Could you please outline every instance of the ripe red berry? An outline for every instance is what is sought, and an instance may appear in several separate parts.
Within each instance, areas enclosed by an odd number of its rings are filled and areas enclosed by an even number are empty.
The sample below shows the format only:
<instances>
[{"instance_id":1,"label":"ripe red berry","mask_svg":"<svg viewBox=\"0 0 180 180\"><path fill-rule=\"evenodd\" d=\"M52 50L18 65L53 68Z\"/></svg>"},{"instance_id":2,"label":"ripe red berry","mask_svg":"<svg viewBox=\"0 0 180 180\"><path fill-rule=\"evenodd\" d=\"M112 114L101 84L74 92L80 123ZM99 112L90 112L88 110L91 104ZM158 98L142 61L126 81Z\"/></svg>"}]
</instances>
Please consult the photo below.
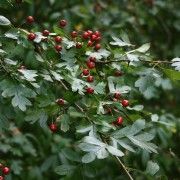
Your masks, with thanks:
<instances>
[{"instance_id":1,"label":"ripe red berry","mask_svg":"<svg viewBox=\"0 0 180 180\"><path fill-rule=\"evenodd\" d=\"M90 39L87 44L88 48L89 47L93 46L93 43Z\"/></svg>"},{"instance_id":2,"label":"ripe red berry","mask_svg":"<svg viewBox=\"0 0 180 180\"><path fill-rule=\"evenodd\" d=\"M32 33L29 33L28 35L28 39L29 41L33 41L36 37L36 34Z\"/></svg>"},{"instance_id":3,"label":"ripe red berry","mask_svg":"<svg viewBox=\"0 0 180 180\"><path fill-rule=\"evenodd\" d=\"M89 37L89 33L88 32L84 32L82 36L84 39L88 39Z\"/></svg>"},{"instance_id":4,"label":"ripe red berry","mask_svg":"<svg viewBox=\"0 0 180 180\"><path fill-rule=\"evenodd\" d=\"M72 31L71 33L71 37L74 38L78 36L78 33L76 31Z\"/></svg>"},{"instance_id":5,"label":"ripe red berry","mask_svg":"<svg viewBox=\"0 0 180 180\"><path fill-rule=\"evenodd\" d=\"M121 104L122 104L123 107L125 107L129 106L129 101L127 100L122 100Z\"/></svg>"},{"instance_id":6,"label":"ripe red berry","mask_svg":"<svg viewBox=\"0 0 180 180\"><path fill-rule=\"evenodd\" d=\"M87 81L89 82L93 82L94 81L94 77L90 75L87 77Z\"/></svg>"},{"instance_id":7,"label":"ripe red berry","mask_svg":"<svg viewBox=\"0 0 180 180\"><path fill-rule=\"evenodd\" d=\"M64 105L65 103L64 99L60 98L61 99L57 99L56 102L58 105Z\"/></svg>"},{"instance_id":8,"label":"ripe red berry","mask_svg":"<svg viewBox=\"0 0 180 180\"><path fill-rule=\"evenodd\" d=\"M49 128L53 133L57 131L58 129L57 125L54 123L53 123L49 125Z\"/></svg>"},{"instance_id":9,"label":"ripe red berry","mask_svg":"<svg viewBox=\"0 0 180 180\"><path fill-rule=\"evenodd\" d=\"M29 16L26 18L26 22L29 24L32 24L34 21L34 17L33 16Z\"/></svg>"},{"instance_id":10,"label":"ripe red berry","mask_svg":"<svg viewBox=\"0 0 180 180\"><path fill-rule=\"evenodd\" d=\"M117 93L114 93L114 98L119 99L121 95L119 92L115 92Z\"/></svg>"},{"instance_id":11,"label":"ripe red berry","mask_svg":"<svg viewBox=\"0 0 180 180\"><path fill-rule=\"evenodd\" d=\"M10 168L8 167L3 167L2 172L4 175L8 175L10 172Z\"/></svg>"},{"instance_id":12,"label":"ripe red berry","mask_svg":"<svg viewBox=\"0 0 180 180\"><path fill-rule=\"evenodd\" d=\"M91 69L95 68L95 63L91 61L88 60L86 64L89 69Z\"/></svg>"},{"instance_id":13,"label":"ripe red berry","mask_svg":"<svg viewBox=\"0 0 180 180\"><path fill-rule=\"evenodd\" d=\"M122 76L123 74L121 71L117 70L116 70L114 74L116 77Z\"/></svg>"},{"instance_id":14,"label":"ripe red berry","mask_svg":"<svg viewBox=\"0 0 180 180\"><path fill-rule=\"evenodd\" d=\"M44 30L43 32L43 36L49 36L50 32L48 30Z\"/></svg>"},{"instance_id":15,"label":"ripe red berry","mask_svg":"<svg viewBox=\"0 0 180 180\"><path fill-rule=\"evenodd\" d=\"M117 125L121 125L123 122L123 118L122 117L118 117L115 123Z\"/></svg>"},{"instance_id":16,"label":"ripe red berry","mask_svg":"<svg viewBox=\"0 0 180 180\"><path fill-rule=\"evenodd\" d=\"M87 30L87 31L89 35L89 38L93 33L93 31L89 30Z\"/></svg>"},{"instance_id":17,"label":"ripe red berry","mask_svg":"<svg viewBox=\"0 0 180 180\"><path fill-rule=\"evenodd\" d=\"M91 41L96 41L97 37L95 34L92 34L91 37Z\"/></svg>"},{"instance_id":18,"label":"ripe red berry","mask_svg":"<svg viewBox=\"0 0 180 180\"><path fill-rule=\"evenodd\" d=\"M90 56L89 61L94 62L96 62L96 58L95 57L91 57Z\"/></svg>"},{"instance_id":19,"label":"ripe red berry","mask_svg":"<svg viewBox=\"0 0 180 180\"><path fill-rule=\"evenodd\" d=\"M59 23L60 27L64 28L62 27L65 27L67 25L67 21L63 19L62 21L61 19Z\"/></svg>"},{"instance_id":20,"label":"ripe red berry","mask_svg":"<svg viewBox=\"0 0 180 180\"><path fill-rule=\"evenodd\" d=\"M95 31L94 34L95 35L97 36L101 36L101 33L99 31Z\"/></svg>"},{"instance_id":21,"label":"ripe red berry","mask_svg":"<svg viewBox=\"0 0 180 180\"><path fill-rule=\"evenodd\" d=\"M77 42L76 45L77 50L78 49L82 48L82 43L81 42Z\"/></svg>"},{"instance_id":22,"label":"ripe red berry","mask_svg":"<svg viewBox=\"0 0 180 180\"><path fill-rule=\"evenodd\" d=\"M62 46L60 45L56 45L55 48L57 52L60 52L62 50Z\"/></svg>"},{"instance_id":23,"label":"ripe red berry","mask_svg":"<svg viewBox=\"0 0 180 180\"><path fill-rule=\"evenodd\" d=\"M83 69L83 74L84 76L88 76L89 74L89 70L87 69Z\"/></svg>"},{"instance_id":24,"label":"ripe red berry","mask_svg":"<svg viewBox=\"0 0 180 180\"><path fill-rule=\"evenodd\" d=\"M89 94L93 94L94 93L94 89L90 87L89 86L86 90L87 93Z\"/></svg>"},{"instance_id":25,"label":"ripe red berry","mask_svg":"<svg viewBox=\"0 0 180 180\"><path fill-rule=\"evenodd\" d=\"M99 49L101 49L101 45L100 44L96 44L94 48L97 52Z\"/></svg>"},{"instance_id":26,"label":"ripe red berry","mask_svg":"<svg viewBox=\"0 0 180 180\"><path fill-rule=\"evenodd\" d=\"M54 39L56 43L61 43L62 42L62 38L60 36L56 36Z\"/></svg>"},{"instance_id":27,"label":"ripe red berry","mask_svg":"<svg viewBox=\"0 0 180 180\"><path fill-rule=\"evenodd\" d=\"M0 176L0 180L4 180L4 177L2 176Z\"/></svg>"}]
</instances>

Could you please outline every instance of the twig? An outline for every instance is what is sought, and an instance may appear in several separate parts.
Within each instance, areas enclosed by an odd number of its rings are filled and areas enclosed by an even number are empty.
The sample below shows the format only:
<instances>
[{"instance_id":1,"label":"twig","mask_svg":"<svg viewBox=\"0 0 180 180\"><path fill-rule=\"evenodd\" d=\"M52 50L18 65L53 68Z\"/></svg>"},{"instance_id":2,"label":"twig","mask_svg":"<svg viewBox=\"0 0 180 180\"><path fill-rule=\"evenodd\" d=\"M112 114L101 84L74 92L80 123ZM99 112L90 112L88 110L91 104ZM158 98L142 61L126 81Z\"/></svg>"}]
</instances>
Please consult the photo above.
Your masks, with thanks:
<instances>
[{"instance_id":1,"label":"twig","mask_svg":"<svg viewBox=\"0 0 180 180\"><path fill-rule=\"evenodd\" d=\"M133 178L128 171L126 167L122 162L117 156L114 156L115 158L122 167L126 173L130 180L135 180Z\"/></svg>"}]
</instances>

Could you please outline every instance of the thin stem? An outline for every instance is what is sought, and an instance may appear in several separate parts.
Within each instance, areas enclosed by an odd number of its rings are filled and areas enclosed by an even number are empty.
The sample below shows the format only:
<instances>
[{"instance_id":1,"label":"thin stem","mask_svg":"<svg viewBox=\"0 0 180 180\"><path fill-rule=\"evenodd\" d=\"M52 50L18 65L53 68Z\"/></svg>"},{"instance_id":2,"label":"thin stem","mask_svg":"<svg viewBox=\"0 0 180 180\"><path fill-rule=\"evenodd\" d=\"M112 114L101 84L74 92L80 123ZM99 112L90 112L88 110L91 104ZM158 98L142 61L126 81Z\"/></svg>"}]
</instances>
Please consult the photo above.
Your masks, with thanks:
<instances>
[{"instance_id":1,"label":"thin stem","mask_svg":"<svg viewBox=\"0 0 180 180\"><path fill-rule=\"evenodd\" d=\"M122 167L126 173L130 180L135 180L133 178L128 171L126 167L122 162L117 156L114 156L115 158Z\"/></svg>"}]
</instances>

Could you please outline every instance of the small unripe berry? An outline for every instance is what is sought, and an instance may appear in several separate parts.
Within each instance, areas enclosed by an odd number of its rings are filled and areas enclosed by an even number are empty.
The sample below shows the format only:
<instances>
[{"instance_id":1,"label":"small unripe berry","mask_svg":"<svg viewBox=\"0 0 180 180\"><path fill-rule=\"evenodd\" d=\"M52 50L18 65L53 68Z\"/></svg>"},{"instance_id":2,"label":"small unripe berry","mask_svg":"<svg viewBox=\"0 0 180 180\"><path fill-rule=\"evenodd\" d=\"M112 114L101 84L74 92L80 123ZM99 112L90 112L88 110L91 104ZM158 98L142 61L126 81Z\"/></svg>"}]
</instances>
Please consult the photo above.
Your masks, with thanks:
<instances>
[{"instance_id":1,"label":"small unripe berry","mask_svg":"<svg viewBox=\"0 0 180 180\"><path fill-rule=\"evenodd\" d=\"M67 21L63 19L62 21L61 19L59 23L60 27L64 28L62 27L65 27L67 25Z\"/></svg>"},{"instance_id":2,"label":"small unripe berry","mask_svg":"<svg viewBox=\"0 0 180 180\"><path fill-rule=\"evenodd\" d=\"M49 36L50 32L48 30L44 30L43 32L43 36Z\"/></svg>"},{"instance_id":3,"label":"small unripe berry","mask_svg":"<svg viewBox=\"0 0 180 180\"><path fill-rule=\"evenodd\" d=\"M78 49L82 48L82 43L81 42L77 42L76 45L77 50Z\"/></svg>"},{"instance_id":4,"label":"small unripe berry","mask_svg":"<svg viewBox=\"0 0 180 180\"><path fill-rule=\"evenodd\" d=\"M89 70L87 69L83 69L83 74L84 76L88 76L89 74Z\"/></svg>"},{"instance_id":5,"label":"small unripe berry","mask_svg":"<svg viewBox=\"0 0 180 180\"><path fill-rule=\"evenodd\" d=\"M60 52L62 50L62 46L60 45L56 45L55 48L57 52Z\"/></svg>"},{"instance_id":6,"label":"small unripe berry","mask_svg":"<svg viewBox=\"0 0 180 180\"><path fill-rule=\"evenodd\" d=\"M76 31L72 31L71 33L71 37L74 38L78 36L78 33Z\"/></svg>"},{"instance_id":7,"label":"small unripe berry","mask_svg":"<svg viewBox=\"0 0 180 180\"><path fill-rule=\"evenodd\" d=\"M10 168L8 167L3 167L2 172L4 175L8 175L10 172Z\"/></svg>"},{"instance_id":8,"label":"small unripe berry","mask_svg":"<svg viewBox=\"0 0 180 180\"><path fill-rule=\"evenodd\" d=\"M33 41L36 37L36 34L32 33L29 33L28 35L28 39L29 41Z\"/></svg>"},{"instance_id":9,"label":"small unripe berry","mask_svg":"<svg viewBox=\"0 0 180 180\"><path fill-rule=\"evenodd\" d=\"M56 102L58 105L64 105L65 103L64 99L60 98L61 99L57 99Z\"/></svg>"},{"instance_id":10,"label":"small unripe berry","mask_svg":"<svg viewBox=\"0 0 180 180\"><path fill-rule=\"evenodd\" d=\"M29 24L32 24L34 21L34 17L33 16L29 16L26 18L26 22Z\"/></svg>"},{"instance_id":11,"label":"small unripe berry","mask_svg":"<svg viewBox=\"0 0 180 180\"><path fill-rule=\"evenodd\" d=\"M54 123L53 123L49 125L49 128L53 133L57 131L58 129L57 125Z\"/></svg>"},{"instance_id":12,"label":"small unripe berry","mask_svg":"<svg viewBox=\"0 0 180 180\"><path fill-rule=\"evenodd\" d=\"M94 77L90 75L87 77L87 82L91 82L90 83L94 81Z\"/></svg>"},{"instance_id":13,"label":"small unripe berry","mask_svg":"<svg viewBox=\"0 0 180 180\"><path fill-rule=\"evenodd\" d=\"M114 93L114 98L119 99L121 95L119 92L115 92L117 93Z\"/></svg>"},{"instance_id":14,"label":"small unripe berry","mask_svg":"<svg viewBox=\"0 0 180 180\"><path fill-rule=\"evenodd\" d=\"M129 101L127 100L122 100L121 104L122 104L123 107L125 107L129 106Z\"/></svg>"},{"instance_id":15,"label":"small unripe berry","mask_svg":"<svg viewBox=\"0 0 180 180\"><path fill-rule=\"evenodd\" d=\"M93 94L94 93L94 89L90 87L89 86L86 90L87 93L89 94Z\"/></svg>"},{"instance_id":16,"label":"small unripe berry","mask_svg":"<svg viewBox=\"0 0 180 180\"><path fill-rule=\"evenodd\" d=\"M122 117L118 117L115 123L117 125L122 125L123 122L123 118Z\"/></svg>"},{"instance_id":17,"label":"small unripe berry","mask_svg":"<svg viewBox=\"0 0 180 180\"><path fill-rule=\"evenodd\" d=\"M101 45L100 44L96 44L94 48L97 52L99 49L101 49Z\"/></svg>"},{"instance_id":18,"label":"small unripe berry","mask_svg":"<svg viewBox=\"0 0 180 180\"><path fill-rule=\"evenodd\" d=\"M54 39L56 43L61 43L62 42L62 38L60 36L56 36Z\"/></svg>"},{"instance_id":19,"label":"small unripe berry","mask_svg":"<svg viewBox=\"0 0 180 180\"><path fill-rule=\"evenodd\" d=\"M95 68L95 63L91 61L88 60L86 64L89 69L91 69Z\"/></svg>"}]
</instances>

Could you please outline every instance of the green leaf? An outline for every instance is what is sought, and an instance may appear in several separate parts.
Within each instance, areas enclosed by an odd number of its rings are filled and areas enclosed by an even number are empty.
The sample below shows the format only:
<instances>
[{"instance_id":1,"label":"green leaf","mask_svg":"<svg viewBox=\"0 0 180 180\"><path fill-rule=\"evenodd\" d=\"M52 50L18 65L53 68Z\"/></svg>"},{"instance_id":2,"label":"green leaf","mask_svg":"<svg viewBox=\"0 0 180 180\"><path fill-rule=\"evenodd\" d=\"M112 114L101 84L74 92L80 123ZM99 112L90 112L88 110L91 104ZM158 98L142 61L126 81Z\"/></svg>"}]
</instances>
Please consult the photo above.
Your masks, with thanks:
<instances>
[{"instance_id":1,"label":"green leaf","mask_svg":"<svg viewBox=\"0 0 180 180\"><path fill-rule=\"evenodd\" d=\"M136 120L135 122L131 127L130 132L129 130L129 135L134 135L138 133L143 129L145 128L145 120L138 119L140 120Z\"/></svg>"},{"instance_id":2,"label":"green leaf","mask_svg":"<svg viewBox=\"0 0 180 180\"><path fill-rule=\"evenodd\" d=\"M133 45L128 42L126 42L122 40L121 39L114 36L112 36L112 39L115 41L110 42L111 45L123 47L126 46L131 46Z\"/></svg>"},{"instance_id":3,"label":"green leaf","mask_svg":"<svg viewBox=\"0 0 180 180\"><path fill-rule=\"evenodd\" d=\"M117 143L124 148L132 152L136 152L133 148L122 140L118 140Z\"/></svg>"},{"instance_id":4,"label":"green leaf","mask_svg":"<svg viewBox=\"0 0 180 180\"><path fill-rule=\"evenodd\" d=\"M145 43L147 44L144 44L137 49L135 50L142 53L144 53L149 50L150 46L150 43Z\"/></svg>"},{"instance_id":5,"label":"green leaf","mask_svg":"<svg viewBox=\"0 0 180 180\"><path fill-rule=\"evenodd\" d=\"M10 25L12 23L5 17L0 15L0 25L5 26Z\"/></svg>"},{"instance_id":6,"label":"green leaf","mask_svg":"<svg viewBox=\"0 0 180 180\"><path fill-rule=\"evenodd\" d=\"M36 81L35 77L39 76L37 75L37 71L35 70L20 69L18 71L21 72L26 80L29 81L33 82Z\"/></svg>"},{"instance_id":7,"label":"green leaf","mask_svg":"<svg viewBox=\"0 0 180 180\"><path fill-rule=\"evenodd\" d=\"M91 152L86 154L82 157L82 162L85 163L89 163L95 160L96 156L94 153Z\"/></svg>"},{"instance_id":8,"label":"green leaf","mask_svg":"<svg viewBox=\"0 0 180 180\"><path fill-rule=\"evenodd\" d=\"M145 173L146 171L146 173L151 175L152 176L156 174L159 170L160 168L158 164L151 161L148 161L146 169Z\"/></svg>"},{"instance_id":9,"label":"green leaf","mask_svg":"<svg viewBox=\"0 0 180 180\"><path fill-rule=\"evenodd\" d=\"M69 115L65 114L63 114L60 119L61 126L61 130L64 132L67 132L69 130L69 126L70 120Z\"/></svg>"},{"instance_id":10,"label":"green leaf","mask_svg":"<svg viewBox=\"0 0 180 180\"><path fill-rule=\"evenodd\" d=\"M59 166L55 168L55 172L60 175L70 175L72 172L73 174L73 172L76 168L76 166L70 165L64 165L66 164Z\"/></svg>"},{"instance_id":11,"label":"green leaf","mask_svg":"<svg viewBox=\"0 0 180 180\"><path fill-rule=\"evenodd\" d=\"M180 80L180 72L174 71L176 70L167 69L163 69L164 73L172 80Z\"/></svg>"},{"instance_id":12,"label":"green leaf","mask_svg":"<svg viewBox=\"0 0 180 180\"><path fill-rule=\"evenodd\" d=\"M111 153L113 155L121 157L124 156L124 153L118 149L112 146L108 146L106 147L110 154Z\"/></svg>"},{"instance_id":13,"label":"green leaf","mask_svg":"<svg viewBox=\"0 0 180 180\"><path fill-rule=\"evenodd\" d=\"M78 153L77 152L72 150L68 148L64 148L62 151L62 154L68 159L72 161L81 162L81 159Z\"/></svg>"},{"instance_id":14,"label":"green leaf","mask_svg":"<svg viewBox=\"0 0 180 180\"><path fill-rule=\"evenodd\" d=\"M82 117L86 117L85 114L82 113L77 111L75 108L71 107L68 109L68 112L69 116L75 118Z\"/></svg>"}]
</instances>

